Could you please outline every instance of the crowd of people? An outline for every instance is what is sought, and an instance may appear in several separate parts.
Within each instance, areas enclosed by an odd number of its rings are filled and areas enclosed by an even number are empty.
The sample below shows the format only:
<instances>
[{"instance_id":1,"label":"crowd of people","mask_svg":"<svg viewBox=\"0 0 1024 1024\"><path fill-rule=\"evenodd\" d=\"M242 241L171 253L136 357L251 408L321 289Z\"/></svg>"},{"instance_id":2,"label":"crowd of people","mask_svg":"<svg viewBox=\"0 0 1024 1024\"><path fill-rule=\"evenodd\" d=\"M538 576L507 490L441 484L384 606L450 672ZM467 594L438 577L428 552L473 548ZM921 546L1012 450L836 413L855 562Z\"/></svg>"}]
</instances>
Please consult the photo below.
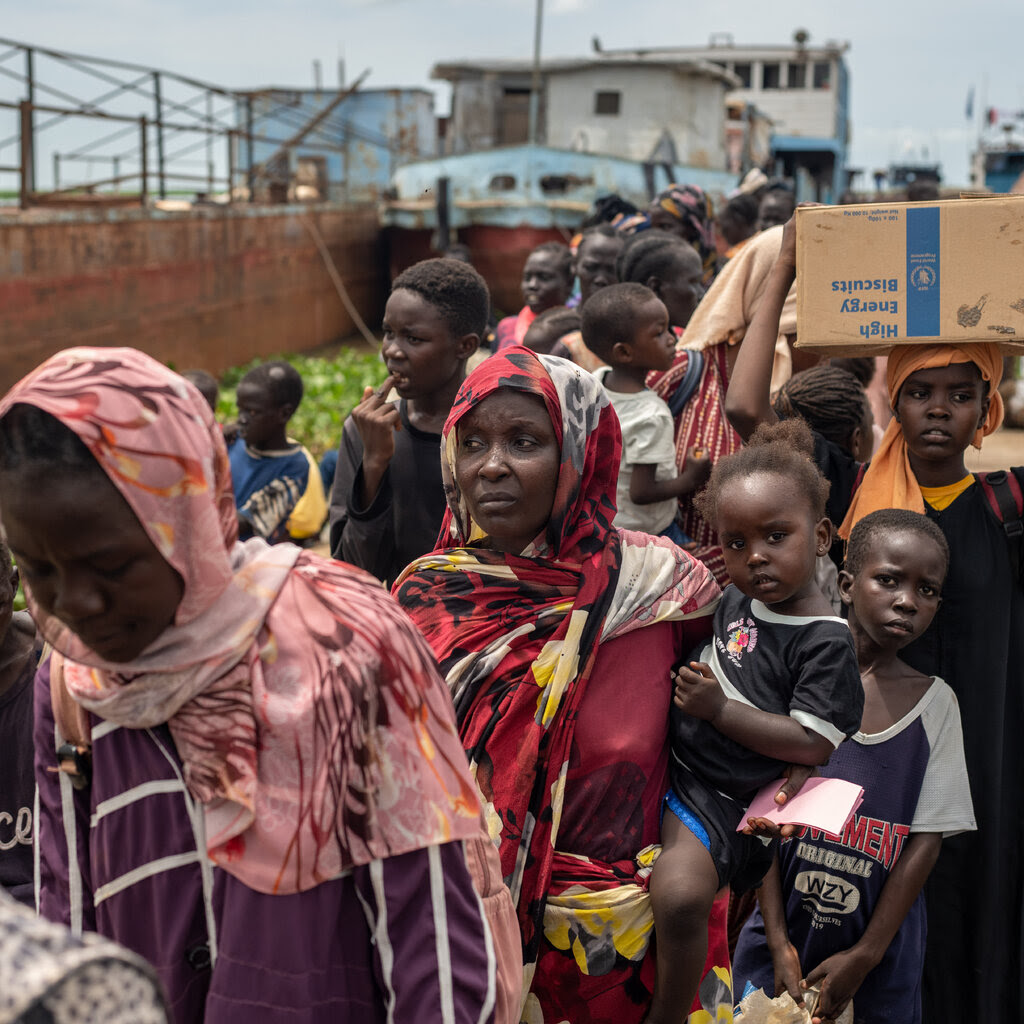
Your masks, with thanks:
<instances>
[{"instance_id":1,"label":"crowd of people","mask_svg":"<svg viewBox=\"0 0 1024 1024\"><path fill-rule=\"evenodd\" d=\"M1023 470L969 474L964 452L1000 426L1003 359L995 343L901 346L885 358L824 359L795 347L796 233L792 192L775 183L715 207L699 187L673 184L643 212L606 201L570 246L547 241L524 261L521 310L495 323L487 286L463 250L413 265L393 280L382 323L386 379L351 411L325 472L287 426L303 396L302 378L287 361L258 365L237 386L237 422L216 421L217 380L199 370L180 376L134 348L70 349L51 356L0 401L0 648L0 1021L63 1021L61 1000L100 1008L82 1019L225 1023L294 1021L693 1024L726 1020L749 988L792 997L819 1024L851 1012L854 1023L1024 1019L1022 746L1024 637ZM862 786L864 799L839 833L747 814L762 789L783 809L813 774ZM22 583L28 612L12 611Z\"/></svg>"}]
</instances>

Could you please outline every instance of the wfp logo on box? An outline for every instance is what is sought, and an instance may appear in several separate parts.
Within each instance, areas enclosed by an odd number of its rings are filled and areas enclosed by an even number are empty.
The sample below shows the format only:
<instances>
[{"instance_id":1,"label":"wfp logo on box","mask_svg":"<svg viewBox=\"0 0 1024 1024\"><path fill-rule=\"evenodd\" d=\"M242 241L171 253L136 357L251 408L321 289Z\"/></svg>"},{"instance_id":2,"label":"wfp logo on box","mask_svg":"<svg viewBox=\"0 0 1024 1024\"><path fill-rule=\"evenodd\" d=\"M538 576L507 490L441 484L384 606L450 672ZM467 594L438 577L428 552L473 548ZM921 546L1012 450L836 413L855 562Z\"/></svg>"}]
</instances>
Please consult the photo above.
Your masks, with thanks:
<instances>
[{"instance_id":1,"label":"wfp logo on box","mask_svg":"<svg viewBox=\"0 0 1024 1024\"><path fill-rule=\"evenodd\" d=\"M933 266L925 263L919 263L912 268L910 276L910 284L916 291L921 292L927 291L933 287L937 281L937 275Z\"/></svg>"}]
</instances>

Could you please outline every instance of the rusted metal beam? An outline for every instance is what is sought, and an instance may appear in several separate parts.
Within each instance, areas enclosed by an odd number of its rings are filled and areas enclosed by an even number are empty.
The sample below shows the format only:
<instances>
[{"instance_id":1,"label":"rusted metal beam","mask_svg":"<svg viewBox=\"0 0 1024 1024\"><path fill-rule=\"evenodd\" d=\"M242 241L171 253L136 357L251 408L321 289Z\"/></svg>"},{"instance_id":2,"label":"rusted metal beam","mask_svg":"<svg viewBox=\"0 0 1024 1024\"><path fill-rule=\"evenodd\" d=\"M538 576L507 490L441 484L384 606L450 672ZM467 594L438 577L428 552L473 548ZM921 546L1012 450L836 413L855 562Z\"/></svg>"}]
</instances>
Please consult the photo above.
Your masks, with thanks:
<instances>
[{"instance_id":1,"label":"rusted metal beam","mask_svg":"<svg viewBox=\"0 0 1024 1024\"><path fill-rule=\"evenodd\" d=\"M148 197L148 123L146 117L142 115L139 119L140 143L140 177L141 181L140 190L140 204L145 207Z\"/></svg>"},{"instance_id":2,"label":"rusted metal beam","mask_svg":"<svg viewBox=\"0 0 1024 1024\"><path fill-rule=\"evenodd\" d=\"M166 185L164 155L164 137L163 110L161 90L161 81L159 72L153 72L155 115L154 121L156 129L157 169L158 189L161 200L166 198Z\"/></svg>"},{"instance_id":3,"label":"rusted metal beam","mask_svg":"<svg viewBox=\"0 0 1024 1024\"><path fill-rule=\"evenodd\" d=\"M128 174L65 186L59 189L47 191L44 195L53 196L79 192L89 192L101 186L114 185L140 178L140 172L133 172Z\"/></svg>"},{"instance_id":4,"label":"rusted metal beam","mask_svg":"<svg viewBox=\"0 0 1024 1024\"><path fill-rule=\"evenodd\" d=\"M35 192L35 142L34 119L35 87L34 58L32 47L25 50L26 84L26 98L29 105L29 116L31 123L29 135L31 152L29 179L29 192Z\"/></svg>"},{"instance_id":5,"label":"rusted metal beam","mask_svg":"<svg viewBox=\"0 0 1024 1024\"><path fill-rule=\"evenodd\" d=\"M32 129L32 104L27 101L23 101L19 104L20 124L20 178L19 203L22 209L27 208L30 203L33 190L32 185L34 170L32 166L33 150Z\"/></svg>"},{"instance_id":6,"label":"rusted metal beam","mask_svg":"<svg viewBox=\"0 0 1024 1024\"><path fill-rule=\"evenodd\" d=\"M234 202L233 195L235 172L235 156L234 152L235 138L235 132L229 132L227 135L227 156L228 178L228 197L229 203Z\"/></svg>"}]
</instances>

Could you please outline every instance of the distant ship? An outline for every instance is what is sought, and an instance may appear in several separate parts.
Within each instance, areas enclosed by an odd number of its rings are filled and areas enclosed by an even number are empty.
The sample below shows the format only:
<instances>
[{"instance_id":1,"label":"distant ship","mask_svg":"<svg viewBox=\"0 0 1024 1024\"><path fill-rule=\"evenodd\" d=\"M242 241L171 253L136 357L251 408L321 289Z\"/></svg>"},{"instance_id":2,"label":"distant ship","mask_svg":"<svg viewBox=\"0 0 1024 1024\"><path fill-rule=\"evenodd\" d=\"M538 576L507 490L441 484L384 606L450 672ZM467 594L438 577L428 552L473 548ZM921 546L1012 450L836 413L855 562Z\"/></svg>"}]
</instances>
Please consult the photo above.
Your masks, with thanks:
<instances>
[{"instance_id":1,"label":"distant ship","mask_svg":"<svg viewBox=\"0 0 1024 1024\"><path fill-rule=\"evenodd\" d=\"M971 170L971 186L978 191L990 191L994 193L1024 192L1024 110L1007 111L989 107L985 119L986 123L979 137L978 146L972 157Z\"/></svg>"}]
</instances>

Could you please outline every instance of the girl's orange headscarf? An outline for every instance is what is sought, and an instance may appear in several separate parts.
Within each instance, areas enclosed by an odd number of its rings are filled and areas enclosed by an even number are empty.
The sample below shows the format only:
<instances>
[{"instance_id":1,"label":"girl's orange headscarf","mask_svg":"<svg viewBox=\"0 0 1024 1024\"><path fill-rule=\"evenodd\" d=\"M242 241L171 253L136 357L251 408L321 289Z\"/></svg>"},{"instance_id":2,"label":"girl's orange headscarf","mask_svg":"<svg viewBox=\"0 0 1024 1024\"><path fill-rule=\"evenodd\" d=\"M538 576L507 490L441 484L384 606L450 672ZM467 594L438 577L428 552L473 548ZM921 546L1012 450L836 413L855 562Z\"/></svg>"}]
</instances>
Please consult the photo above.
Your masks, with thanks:
<instances>
[{"instance_id":1,"label":"girl's orange headscarf","mask_svg":"<svg viewBox=\"0 0 1024 1024\"><path fill-rule=\"evenodd\" d=\"M886 508L901 508L924 513L924 502L920 487L910 465L907 447L900 424L894 418L888 426L860 486L855 493L839 531L840 536L847 540L856 522L873 511ZM989 385L989 406L985 422L972 439L972 445L980 449L983 437L995 431L1003 420L1003 402L997 389L1002 377L1003 361L998 345L991 343L972 343L963 347L952 345L910 345L893 348L888 357L887 382L890 403L895 406L901 386L911 374L922 369L943 367L956 363L974 362Z\"/></svg>"}]
</instances>

